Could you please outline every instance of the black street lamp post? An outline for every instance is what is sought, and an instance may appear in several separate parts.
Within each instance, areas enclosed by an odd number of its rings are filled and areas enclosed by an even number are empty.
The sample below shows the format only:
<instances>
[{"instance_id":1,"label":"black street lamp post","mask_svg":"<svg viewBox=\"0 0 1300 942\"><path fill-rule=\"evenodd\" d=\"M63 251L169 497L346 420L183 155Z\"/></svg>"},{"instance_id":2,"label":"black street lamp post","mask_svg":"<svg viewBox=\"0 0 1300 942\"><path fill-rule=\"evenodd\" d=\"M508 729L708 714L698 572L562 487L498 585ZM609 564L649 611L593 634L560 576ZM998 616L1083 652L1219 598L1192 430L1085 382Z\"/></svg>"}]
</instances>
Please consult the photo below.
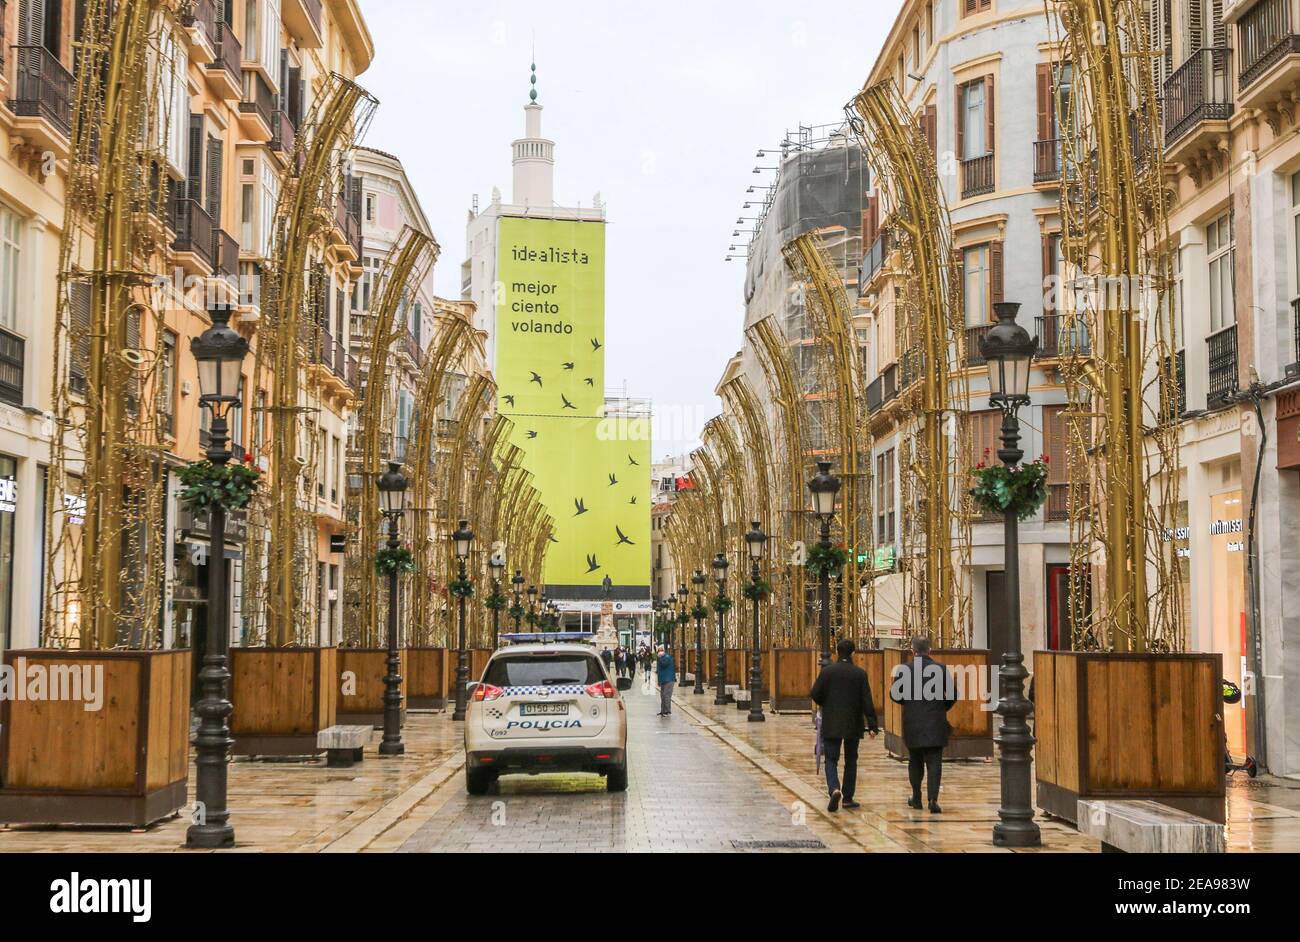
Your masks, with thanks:
<instances>
[{"instance_id":1,"label":"black street lamp post","mask_svg":"<svg viewBox=\"0 0 1300 942\"><path fill-rule=\"evenodd\" d=\"M688 642L688 632L689 614L688 610L689 592L686 583L682 582L679 586L678 594L679 608L677 615L678 632L681 644L674 653L674 657L679 673L684 673L686 653Z\"/></svg>"},{"instance_id":2,"label":"black street lamp post","mask_svg":"<svg viewBox=\"0 0 1300 942\"><path fill-rule=\"evenodd\" d=\"M464 721L466 712L468 674L469 672L466 636L466 595L462 591L457 593L458 601L458 646L456 680L456 697L453 721ZM451 537L458 566L458 582L463 585L467 579L466 563L474 537L467 520L461 520L456 531L452 533Z\"/></svg>"},{"instance_id":3,"label":"black street lamp post","mask_svg":"<svg viewBox=\"0 0 1300 942\"><path fill-rule=\"evenodd\" d=\"M234 845L234 834L227 807L228 750L232 742L228 723L233 707L227 696L230 676L228 668L228 621L225 556L225 510L218 502L210 506L210 551L208 561L208 594L206 644L199 680L202 695L196 708L200 721L194 741L196 754L196 820L187 830L186 847L203 849L227 847ZM227 465L231 457L228 420L229 411L240 403L239 388L242 364L249 350L248 341L228 326L232 310L228 305L218 305L209 311L213 325L192 341L191 349L199 367L200 407L210 410L210 437L206 457L217 468Z\"/></svg>"},{"instance_id":4,"label":"black street lamp post","mask_svg":"<svg viewBox=\"0 0 1300 942\"><path fill-rule=\"evenodd\" d=\"M725 613L720 605L717 614L718 639L715 670L716 691L714 705L726 705L726 658L725 635ZM713 570L718 589L719 600L726 595L726 574L729 564L725 554L719 552L712 563Z\"/></svg>"},{"instance_id":5,"label":"black street lamp post","mask_svg":"<svg viewBox=\"0 0 1300 942\"><path fill-rule=\"evenodd\" d=\"M761 578L760 564L763 557L767 538L758 521L754 521L745 539L751 562L752 610L752 646L750 684L750 708L748 718L748 722L765 722L762 705L762 689L763 683L762 660L760 648L760 609L759 586Z\"/></svg>"},{"instance_id":6,"label":"black street lamp post","mask_svg":"<svg viewBox=\"0 0 1300 942\"><path fill-rule=\"evenodd\" d=\"M530 629L535 631L538 627L535 606L538 591L535 585L530 585L527 590L529 602L528 611L528 621Z\"/></svg>"},{"instance_id":7,"label":"black street lamp post","mask_svg":"<svg viewBox=\"0 0 1300 942\"><path fill-rule=\"evenodd\" d=\"M514 631L517 633L521 631L522 605L522 587L526 581L522 574L522 570L516 570L512 579L513 593L513 613Z\"/></svg>"},{"instance_id":8,"label":"black street lamp post","mask_svg":"<svg viewBox=\"0 0 1300 942\"><path fill-rule=\"evenodd\" d=\"M820 525L820 537L819 544L824 553L831 550L831 525L835 512L836 498L841 485L840 479L832 473L830 461L818 461L818 470L808 485L812 495L813 511ZM819 640L821 651L821 667L825 668L830 663L830 573L828 568L822 565L819 577Z\"/></svg>"},{"instance_id":9,"label":"black street lamp post","mask_svg":"<svg viewBox=\"0 0 1300 942\"><path fill-rule=\"evenodd\" d=\"M492 610L493 650L499 649L499 622L500 610L495 601L501 594L501 585L500 576L506 565L505 561L498 553L494 553L489 558L488 565L492 579L492 596L494 600L494 606Z\"/></svg>"},{"instance_id":10,"label":"black street lamp post","mask_svg":"<svg viewBox=\"0 0 1300 942\"><path fill-rule=\"evenodd\" d=\"M1005 592L1007 643L1000 670L1000 697L997 711L1003 719L996 740L1000 749L1001 805L998 812L1000 820L993 828L993 843L998 846L1017 847L1040 846L1042 837L1034 818L1031 796L1031 760L1034 741L1027 722L1033 706L1024 698L1023 685L1027 676L1021 649L1017 507L1009 507L1004 514ZM999 322L981 340L981 352L988 364L991 404L1002 411L1001 447L997 457L1011 470L1022 461L1018 410L1029 403L1030 367L1039 342L1015 322L1019 303L1001 302L993 305Z\"/></svg>"},{"instance_id":11,"label":"black street lamp post","mask_svg":"<svg viewBox=\"0 0 1300 942\"><path fill-rule=\"evenodd\" d=\"M702 615L696 615L694 694L705 694L703 648L704 619ZM692 583L695 589L695 604L698 612L704 609L703 589L707 580L702 570L697 570L692 578Z\"/></svg>"},{"instance_id":12,"label":"black street lamp post","mask_svg":"<svg viewBox=\"0 0 1300 942\"><path fill-rule=\"evenodd\" d=\"M395 565L389 572L389 592L387 626L387 673L383 679L385 690L383 697L384 708L383 735L378 751L381 756L396 756L405 753L401 735L401 682L398 642L398 570ZM381 509L389 524L388 549L395 551L400 548L399 527L404 508L404 498L408 483L401 471L401 464L394 461L376 483L381 495Z\"/></svg>"}]
</instances>

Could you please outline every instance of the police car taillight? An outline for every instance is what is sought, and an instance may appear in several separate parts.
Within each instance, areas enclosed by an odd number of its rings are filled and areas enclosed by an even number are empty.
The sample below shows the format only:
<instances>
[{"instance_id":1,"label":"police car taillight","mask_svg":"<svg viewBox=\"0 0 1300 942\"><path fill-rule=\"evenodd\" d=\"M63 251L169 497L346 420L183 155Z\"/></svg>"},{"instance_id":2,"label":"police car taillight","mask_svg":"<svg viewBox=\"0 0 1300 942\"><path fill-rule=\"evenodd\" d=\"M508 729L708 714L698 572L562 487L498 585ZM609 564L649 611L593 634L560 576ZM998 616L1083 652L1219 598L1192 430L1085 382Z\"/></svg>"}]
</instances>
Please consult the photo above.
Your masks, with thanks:
<instances>
[{"instance_id":1,"label":"police car taillight","mask_svg":"<svg viewBox=\"0 0 1300 942\"><path fill-rule=\"evenodd\" d=\"M472 699L476 702L491 701L500 698L504 693L503 689L489 684L481 683L474 688Z\"/></svg>"},{"instance_id":2,"label":"police car taillight","mask_svg":"<svg viewBox=\"0 0 1300 942\"><path fill-rule=\"evenodd\" d=\"M616 689L612 683L607 680L602 682L586 685L585 690L588 695L594 698L607 698L612 699L616 697Z\"/></svg>"}]
</instances>

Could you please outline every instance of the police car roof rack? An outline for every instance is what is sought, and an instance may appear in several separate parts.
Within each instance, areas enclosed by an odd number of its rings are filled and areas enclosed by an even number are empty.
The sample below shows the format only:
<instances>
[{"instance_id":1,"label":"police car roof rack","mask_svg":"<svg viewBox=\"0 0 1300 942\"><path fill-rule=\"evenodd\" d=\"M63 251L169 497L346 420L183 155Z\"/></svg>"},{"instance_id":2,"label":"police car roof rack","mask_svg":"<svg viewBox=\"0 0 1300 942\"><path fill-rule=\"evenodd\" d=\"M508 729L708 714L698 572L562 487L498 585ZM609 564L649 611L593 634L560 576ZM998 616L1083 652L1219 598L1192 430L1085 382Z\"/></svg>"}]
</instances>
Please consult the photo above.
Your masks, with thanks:
<instances>
[{"instance_id":1,"label":"police car roof rack","mask_svg":"<svg viewBox=\"0 0 1300 942\"><path fill-rule=\"evenodd\" d=\"M580 642L593 643L594 634L587 632L530 632L528 633L504 633L499 636L502 641L513 644L526 644L569 643Z\"/></svg>"}]
</instances>

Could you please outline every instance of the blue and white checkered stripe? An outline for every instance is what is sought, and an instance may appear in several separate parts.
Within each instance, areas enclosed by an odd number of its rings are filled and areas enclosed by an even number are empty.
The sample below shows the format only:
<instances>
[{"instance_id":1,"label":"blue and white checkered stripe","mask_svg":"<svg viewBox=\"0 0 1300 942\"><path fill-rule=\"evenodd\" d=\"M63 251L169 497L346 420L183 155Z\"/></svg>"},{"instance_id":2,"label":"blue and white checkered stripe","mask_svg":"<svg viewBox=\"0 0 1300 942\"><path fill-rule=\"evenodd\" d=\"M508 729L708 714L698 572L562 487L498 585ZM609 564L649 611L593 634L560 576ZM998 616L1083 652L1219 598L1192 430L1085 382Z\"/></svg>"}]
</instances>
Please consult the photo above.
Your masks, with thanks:
<instances>
[{"instance_id":1,"label":"blue and white checkered stripe","mask_svg":"<svg viewBox=\"0 0 1300 942\"><path fill-rule=\"evenodd\" d=\"M548 694L573 695L585 693L585 686L578 684L571 684L567 685L547 686L534 685L522 686L511 686L502 689L505 696L516 696L539 695L544 689Z\"/></svg>"}]
</instances>

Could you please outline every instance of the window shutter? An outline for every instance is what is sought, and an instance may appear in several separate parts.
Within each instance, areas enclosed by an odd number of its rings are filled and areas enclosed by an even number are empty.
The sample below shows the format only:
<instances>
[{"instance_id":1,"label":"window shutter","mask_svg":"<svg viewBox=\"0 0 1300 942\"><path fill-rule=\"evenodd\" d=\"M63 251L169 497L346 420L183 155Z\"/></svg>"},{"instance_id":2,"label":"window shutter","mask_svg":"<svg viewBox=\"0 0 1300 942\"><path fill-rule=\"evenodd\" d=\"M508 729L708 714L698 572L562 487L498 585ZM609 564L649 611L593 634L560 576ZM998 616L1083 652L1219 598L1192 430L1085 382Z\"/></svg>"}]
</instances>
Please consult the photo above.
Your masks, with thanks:
<instances>
[{"instance_id":1,"label":"window shutter","mask_svg":"<svg viewBox=\"0 0 1300 942\"><path fill-rule=\"evenodd\" d=\"M19 44L31 46L43 46L45 35L45 0L23 0L20 10L19 35Z\"/></svg>"},{"instance_id":2,"label":"window shutter","mask_svg":"<svg viewBox=\"0 0 1300 942\"><path fill-rule=\"evenodd\" d=\"M187 190L185 196L190 199L201 201L203 197L202 191L204 120L202 115L190 114L189 126L188 158L187 177Z\"/></svg>"},{"instance_id":3,"label":"window shutter","mask_svg":"<svg viewBox=\"0 0 1300 942\"><path fill-rule=\"evenodd\" d=\"M208 140L206 192L207 209L216 227L222 228L221 210L222 206L223 168L223 142L220 138L212 137Z\"/></svg>"},{"instance_id":4,"label":"window shutter","mask_svg":"<svg viewBox=\"0 0 1300 942\"><path fill-rule=\"evenodd\" d=\"M1180 54L1185 61L1194 51L1203 48L1204 42L1202 0L1186 0L1184 8L1184 32L1186 43Z\"/></svg>"},{"instance_id":5,"label":"window shutter","mask_svg":"<svg viewBox=\"0 0 1300 942\"><path fill-rule=\"evenodd\" d=\"M992 242L989 246L990 290L992 303L1003 302L1004 296L1003 244L999 242Z\"/></svg>"},{"instance_id":6,"label":"window shutter","mask_svg":"<svg viewBox=\"0 0 1300 942\"><path fill-rule=\"evenodd\" d=\"M88 377L91 343L90 337L91 327L91 287L90 282L80 280L69 282L70 376L70 384L75 392L85 392Z\"/></svg>"},{"instance_id":7,"label":"window shutter","mask_svg":"<svg viewBox=\"0 0 1300 942\"><path fill-rule=\"evenodd\" d=\"M277 97L277 109L287 114L291 91L289 79L290 74L288 60L288 54L286 49L282 49L280 53L279 86Z\"/></svg>"},{"instance_id":8,"label":"window shutter","mask_svg":"<svg viewBox=\"0 0 1300 942\"><path fill-rule=\"evenodd\" d=\"M964 138L965 102L965 85L957 85L955 96L955 128L956 156L959 161L965 158Z\"/></svg>"},{"instance_id":9,"label":"window shutter","mask_svg":"<svg viewBox=\"0 0 1300 942\"><path fill-rule=\"evenodd\" d=\"M1037 111L1038 141L1047 141L1055 138L1053 117L1054 107L1054 91L1052 79L1052 63L1037 63L1036 70Z\"/></svg>"},{"instance_id":10,"label":"window shutter","mask_svg":"<svg viewBox=\"0 0 1300 942\"><path fill-rule=\"evenodd\" d=\"M1223 0L1211 0L1212 43L1214 47L1221 48L1228 46L1227 27L1223 20Z\"/></svg>"},{"instance_id":11,"label":"window shutter","mask_svg":"<svg viewBox=\"0 0 1300 942\"><path fill-rule=\"evenodd\" d=\"M300 127L302 116L303 86L300 67L289 67L286 84L288 87L285 110L295 127Z\"/></svg>"},{"instance_id":12,"label":"window shutter","mask_svg":"<svg viewBox=\"0 0 1300 942\"><path fill-rule=\"evenodd\" d=\"M937 105L933 104L926 105L924 119L925 123L924 127L926 136L932 152L932 156L937 157Z\"/></svg>"},{"instance_id":13,"label":"window shutter","mask_svg":"<svg viewBox=\"0 0 1300 942\"><path fill-rule=\"evenodd\" d=\"M1048 459L1048 484L1068 484L1068 440L1064 406L1044 406L1043 413L1044 452Z\"/></svg>"},{"instance_id":14,"label":"window shutter","mask_svg":"<svg viewBox=\"0 0 1300 942\"><path fill-rule=\"evenodd\" d=\"M995 141L995 118L994 79L991 75L985 77L985 104L987 123L986 154L992 154L996 152Z\"/></svg>"}]
</instances>

